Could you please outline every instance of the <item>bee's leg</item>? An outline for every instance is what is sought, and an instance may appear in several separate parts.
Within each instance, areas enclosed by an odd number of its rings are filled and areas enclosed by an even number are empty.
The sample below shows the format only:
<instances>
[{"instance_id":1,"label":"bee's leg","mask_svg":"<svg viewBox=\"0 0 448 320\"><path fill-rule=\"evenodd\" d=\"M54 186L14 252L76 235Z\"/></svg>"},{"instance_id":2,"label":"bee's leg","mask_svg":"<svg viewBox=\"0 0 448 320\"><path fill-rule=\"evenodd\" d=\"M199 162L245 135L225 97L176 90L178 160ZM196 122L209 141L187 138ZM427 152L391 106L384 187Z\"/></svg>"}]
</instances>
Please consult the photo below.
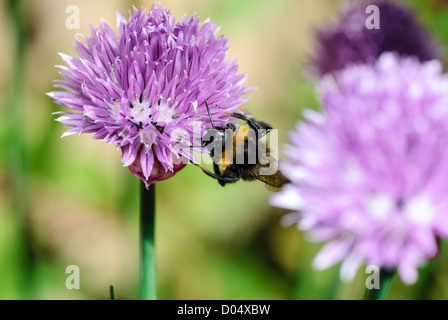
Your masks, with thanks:
<instances>
[{"instance_id":1,"label":"bee's leg","mask_svg":"<svg viewBox=\"0 0 448 320\"><path fill-rule=\"evenodd\" d=\"M223 176L220 174L216 174L201 166L192 162L195 166L199 167L204 173L213 178L217 179L220 184L224 186L227 183L233 183L238 181L239 179L240 178L227 177Z\"/></svg>"},{"instance_id":2,"label":"bee's leg","mask_svg":"<svg viewBox=\"0 0 448 320\"><path fill-rule=\"evenodd\" d=\"M244 115L237 113L230 113L226 112L227 114L231 116L247 122L250 127L257 132L261 129L270 129L268 130L272 129L270 126L262 122L260 122L261 124L266 125L266 128L263 126L261 127L259 126L257 121L255 121L251 118L247 117Z\"/></svg>"},{"instance_id":3,"label":"bee's leg","mask_svg":"<svg viewBox=\"0 0 448 320\"><path fill-rule=\"evenodd\" d=\"M206 146L202 145L180 145L180 147L185 148L203 148Z\"/></svg>"},{"instance_id":4,"label":"bee's leg","mask_svg":"<svg viewBox=\"0 0 448 320\"><path fill-rule=\"evenodd\" d=\"M273 129L270 125L266 123L261 121L257 121L257 126L258 124L259 129L263 129L265 130L262 136L266 135L268 133Z\"/></svg>"},{"instance_id":5,"label":"bee's leg","mask_svg":"<svg viewBox=\"0 0 448 320\"><path fill-rule=\"evenodd\" d=\"M215 174L204 168L202 168L203 172L211 177L212 177L218 180L218 181L221 186L225 186L225 184L230 183L234 183L240 180L239 179L238 177L232 177Z\"/></svg>"},{"instance_id":6,"label":"bee's leg","mask_svg":"<svg viewBox=\"0 0 448 320\"><path fill-rule=\"evenodd\" d=\"M235 167L229 167L224 171L222 175L221 174L222 179L219 180L220 185L225 186L226 183L233 183L237 181L239 181L239 174Z\"/></svg>"},{"instance_id":7,"label":"bee's leg","mask_svg":"<svg viewBox=\"0 0 448 320\"><path fill-rule=\"evenodd\" d=\"M264 129L266 130L264 134L263 135L268 133L268 132L272 130L272 127L266 123L261 121L256 121L243 115L236 113L229 114L236 118L240 119L244 121L254 130L258 133L260 129Z\"/></svg>"},{"instance_id":8,"label":"bee's leg","mask_svg":"<svg viewBox=\"0 0 448 320\"><path fill-rule=\"evenodd\" d=\"M213 165L213 166L215 174L220 175L221 177L221 173L219 167L215 162Z\"/></svg>"},{"instance_id":9,"label":"bee's leg","mask_svg":"<svg viewBox=\"0 0 448 320\"><path fill-rule=\"evenodd\" d=\"M245 116L238 113L227 113L231 116L247 122L251 121L251 119Z\"/></svg>"},{"instance_id":10,"label":"bee's leg","mask_svg":"<svg viewBox=\"0 0 448 320\"><path fill-rule=\"evenodd\" d=\"M250 114L245 108L241 106L239 109L239 110L245 114L245 115L250 116Z\"/></svg>"}]
</instances>

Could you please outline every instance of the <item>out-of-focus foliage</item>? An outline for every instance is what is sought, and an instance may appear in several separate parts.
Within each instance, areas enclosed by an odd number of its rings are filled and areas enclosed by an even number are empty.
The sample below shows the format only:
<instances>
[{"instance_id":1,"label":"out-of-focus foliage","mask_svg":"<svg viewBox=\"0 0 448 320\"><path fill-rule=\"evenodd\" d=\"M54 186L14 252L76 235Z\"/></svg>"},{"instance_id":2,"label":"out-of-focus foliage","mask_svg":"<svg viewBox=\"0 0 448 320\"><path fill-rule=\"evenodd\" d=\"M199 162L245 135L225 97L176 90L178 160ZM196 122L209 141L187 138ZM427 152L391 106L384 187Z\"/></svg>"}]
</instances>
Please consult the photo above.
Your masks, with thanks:
<instances>
[{"instance_id":1,"label":"out-of-focus foliage","mask_svg":"<svg viewBox=\"0 0 448 320\"><path fill-rule=\"evenodd\" d=\"M102 17L114 26L116 11L128 12L132 5L150 7L153 3L144 1L102 0L89 1L85 0L4 0L0 9L0 45L3 51L0 63L0 142L4 148L0 155L0 299L108 299L109 284L114 284L117 299L138 299L138 182L127 169L120 166L120 153L111 146L82 135L59 139L64 129L50 113L61 110L44 94L52 89L51 81L59 77L54 65L62 63L56 52L72 53L76 33L89 34L88 23L97 26ZM346 285L338 283L336 267L321 273L312 272L311 261L320 246L304 241L303 235L294 228L283 228L279 221L284 212L267 205L270 192L260 183L240 183L223 188L214 180L204 175L197 167L189 166L173 178L157 185L157 243L160 299L357 299L363 296L365 274L361 270L353 283ZM249 73L247 84L258 87L246 107L254 116L278 128L280 144L286 142L288 132L300 118L304 107L319 108L316 94L306 75L305 64L313 48L313 28L326 23L337 12L338 2L332 0L190 1L162 0L161 4L171 9L176 17L197 12L202 19L210 17L222 27L220 32L231 38L228 56L237 58L241 73ZM396 280L390 298L447 298L447 253L442 249L442 253L430 267L422 269L420 280L414 287L406 287ZM439 1L411 0L423 19L443 45L448 39L448 6ZM6 5L13 2L22 6L24 17L20 22L23 32L19 36L25 45L23 62L17 52L17 20L11 19L11 8ZM66 290L66 269L69 265L78 265L81 273L81 290ZM80 8L81 30L66 29L66 9L71 4ZM25 182L24 186L14 187L15 180ZM22 174L15 169L17 163L22 164ZM18 163L15 155L24 156Z\"/></svg>"}]
</instances>

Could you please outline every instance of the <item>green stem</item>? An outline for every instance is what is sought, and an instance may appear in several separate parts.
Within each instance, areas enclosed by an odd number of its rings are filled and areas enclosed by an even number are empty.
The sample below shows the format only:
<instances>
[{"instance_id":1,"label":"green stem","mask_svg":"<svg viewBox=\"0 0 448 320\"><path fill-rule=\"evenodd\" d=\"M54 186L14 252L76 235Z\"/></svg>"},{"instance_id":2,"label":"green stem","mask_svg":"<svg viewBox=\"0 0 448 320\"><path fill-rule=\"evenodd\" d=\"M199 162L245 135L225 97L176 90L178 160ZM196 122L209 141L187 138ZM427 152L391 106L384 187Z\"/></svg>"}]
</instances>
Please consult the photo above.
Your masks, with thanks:
<instances>
[{"instance_id":1,"label":"green stem","mask_svg":"<svg viewBox=\"0 0 448 320\"><path fill-rule=\"evenodd\" d=\"M151 185L148 191L142 181L141 186L140 223L140 273L140 294L141 300L156 300L157 298L156 263L155 236L155 184Z\"/></svg>"},{"instance_id":2,"label":"green stem","mask_svg":"<svg viewBox=\"0 0 448 320\"><path fill-rule=\"evenodd\" d=\"M116 300L114 289L114 286L112 285L111 284L109 289L110 295L110 300L114 301L115 300Z\"/></svg>"},{"instance_id":3,"label":"green stem","mask_svg":"<svg viewBox=\"0 0 448 320\"><path fill-rule=\"evenodd\" d=\"M374 289L366 289L364 297L364 300L384 300L386 299L390 289L395 271L394 269L389 269L383 268L380 270L379 281L379 287L378 289L372 288Z\"/></svg>"}]
</instances>

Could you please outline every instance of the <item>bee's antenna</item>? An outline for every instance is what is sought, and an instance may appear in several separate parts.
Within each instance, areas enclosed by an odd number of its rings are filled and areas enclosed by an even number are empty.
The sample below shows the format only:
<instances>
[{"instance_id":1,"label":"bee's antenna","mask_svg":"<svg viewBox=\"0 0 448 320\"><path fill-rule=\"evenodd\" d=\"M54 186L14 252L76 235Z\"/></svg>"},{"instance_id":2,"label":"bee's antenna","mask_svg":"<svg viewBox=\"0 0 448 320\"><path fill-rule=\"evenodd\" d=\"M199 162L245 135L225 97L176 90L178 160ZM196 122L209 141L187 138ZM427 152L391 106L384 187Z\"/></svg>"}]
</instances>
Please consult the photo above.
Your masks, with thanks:
<instances>
[{"instance_id":1,"label":"bee's antenna","mask_svg":"<svg viewBox=\"0 0 448 320\"><path fill-rule=\"evenodd\" d=\"M215 129L215 127L211 114L209 106L206 99L205 98L205 102L207 109L209 117L210 120L212 125L213 129Z\"/></svg>"}]
</instances>

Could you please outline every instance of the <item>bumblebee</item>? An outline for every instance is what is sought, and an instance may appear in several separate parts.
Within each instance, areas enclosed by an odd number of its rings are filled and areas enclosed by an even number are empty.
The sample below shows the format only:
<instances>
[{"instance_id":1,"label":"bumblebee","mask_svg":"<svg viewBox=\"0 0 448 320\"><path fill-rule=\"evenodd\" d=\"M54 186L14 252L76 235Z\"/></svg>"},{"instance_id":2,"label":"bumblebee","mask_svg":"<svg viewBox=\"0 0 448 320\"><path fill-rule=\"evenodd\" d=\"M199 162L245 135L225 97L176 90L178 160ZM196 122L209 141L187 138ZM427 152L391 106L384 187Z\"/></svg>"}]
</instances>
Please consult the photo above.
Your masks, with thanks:
<instances>
[{"instance_id":1,"label":"bumblebee","mask_svg":"<svg viewBox=\"0 0 448 320\"><path fill-rule=\"evenodd\" d=\"M269 143L261 140L264 136L272 130L271 126L264 122L255 120L253 117L244 115L237 113L231 113L228 115L245 122L240 125L233 123L229 123L223 127L215 127L207 100L205 102L212 127L202 138L202 146L207 149L213 161L213 165L214 173L198 165L206 174L218 180L219 184L223 186L229 183L234 183L240 180L250 181L259 180L271 187L275 188L279 188L289 181L282 174L278 169L278 161L270 155L271 151Z\"/></svg>"}]
</instances>

